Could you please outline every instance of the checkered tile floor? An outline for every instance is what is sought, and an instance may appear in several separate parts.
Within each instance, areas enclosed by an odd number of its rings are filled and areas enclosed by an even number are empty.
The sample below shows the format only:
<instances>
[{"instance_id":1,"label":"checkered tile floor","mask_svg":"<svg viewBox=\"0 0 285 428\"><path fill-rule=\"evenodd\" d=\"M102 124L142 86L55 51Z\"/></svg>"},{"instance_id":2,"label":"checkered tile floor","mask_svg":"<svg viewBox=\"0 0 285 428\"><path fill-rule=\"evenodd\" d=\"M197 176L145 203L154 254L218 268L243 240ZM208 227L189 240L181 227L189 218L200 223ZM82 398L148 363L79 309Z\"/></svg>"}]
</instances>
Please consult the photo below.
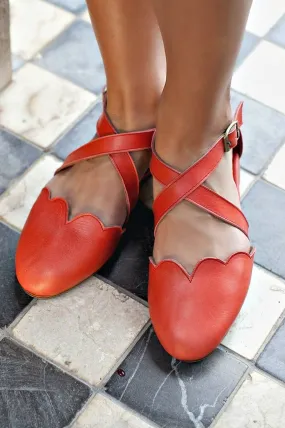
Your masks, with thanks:
<instances>
[{"instance_id":1,"label":"checkered tile floor","mask_svg":"<svg viewBox=\"0 0 285 428\"><path fill-rule=\"evenodd\" d=\"M240 315L219 349L201 363L187 364L171 359L163 350L150 326L146 298L148 256L152 248L152 214L144 205L139 203L133 214L128 230L114 258L96 275L66 294L54 299L43 301L32 300L22 292L15 278L14 255L18 236L36 196L65 156L93 136L96 120L101 110L100 92L104 82L104 73L100 54L92 32L84 0L10 0L12 19L12 43L14 70L14 81L0 96L0 362L0 428L208 428L285 428L285 220L285 0L255 0L233 80L233 105L245 99L245 152L242 161L242 181L243 205L251 226L251 239L258 249L250 291Z\"/></svg>"}]
</instances>

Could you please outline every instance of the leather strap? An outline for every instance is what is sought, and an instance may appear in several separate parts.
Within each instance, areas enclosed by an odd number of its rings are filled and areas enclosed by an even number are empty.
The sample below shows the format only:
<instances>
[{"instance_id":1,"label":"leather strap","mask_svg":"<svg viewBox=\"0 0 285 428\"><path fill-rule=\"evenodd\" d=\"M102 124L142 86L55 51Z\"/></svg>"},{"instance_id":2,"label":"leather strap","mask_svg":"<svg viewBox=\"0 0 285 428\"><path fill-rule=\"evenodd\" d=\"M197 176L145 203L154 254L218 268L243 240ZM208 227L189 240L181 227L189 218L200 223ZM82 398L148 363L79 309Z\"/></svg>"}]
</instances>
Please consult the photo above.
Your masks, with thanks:
<instances>
[{"instance_id":1,"label":"leather strap","mask_svg":"<svg viewBox=\"0 0 285 428\"><path fill-rule=\"evenodd\" d=\"M60 168L58 168L55 174L80 162L101 156L108 155L119 175L122 181L124 187L126 199L128 216L135 205L137 201L139 192L139 177L133 160L130 154L132 152L142 150L147 150L151 148L151 142L154 131L153 129L138 132L120 133L113 126L106 112L106 94L103 93L104 110L97 123L97 136L93 140L74 151L68 156Z\"/></svg>"},{"instance_id":2,"label":"leather strap","mask_svg":"<svg viewBox=\"0 0 285 428\"><path fill-rule=\"evenodd\" d=\"M221 160L227 147L225 144L225 135L222 135L218 140L208 151L204 156L200 158L197 162L182 173L167 165L162 161L154 150L151 165L151 172L160 183L166 186L156 199L153 206L156 228L165 215L179 203L184 199L200 207L216 217L238 228L247 236L248 234L248 222L240 209L224 198L205 186L203 184L217 166ZM235 119L237 124L226 136L231 148L240 153L243 149L237 146L242 143L241 135L239 127L242 123L242 104L238 107ZM235 183L239 186L238 182Z\"/></svg>"}]
</instances>

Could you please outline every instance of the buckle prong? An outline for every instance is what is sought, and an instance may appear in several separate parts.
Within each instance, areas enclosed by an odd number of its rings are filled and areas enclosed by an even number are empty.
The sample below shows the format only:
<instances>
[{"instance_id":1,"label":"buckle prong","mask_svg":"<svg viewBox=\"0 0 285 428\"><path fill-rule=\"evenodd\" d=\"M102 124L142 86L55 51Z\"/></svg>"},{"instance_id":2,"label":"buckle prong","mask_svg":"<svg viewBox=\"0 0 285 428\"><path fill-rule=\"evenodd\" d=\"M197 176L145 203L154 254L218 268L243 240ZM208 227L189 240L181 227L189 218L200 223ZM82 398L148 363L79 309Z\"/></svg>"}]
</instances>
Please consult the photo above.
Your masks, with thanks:
<instances>
[{"instance_id":1,"label":"buckle prong","mask_svg":"<svg viewBox=\"0 0 285 428\"><path fill-rule=\"evenodd\" d=\"M233 131L233 127L236 127L237 135L237 139L239 136L239 132L238 121L233 121L228 127L225 131L223 136L224 140L224 148L225 152L226 152L230 151L232 147L231 148L231 143L229 139L229 134Z\"/></svg>"}]
</instances>

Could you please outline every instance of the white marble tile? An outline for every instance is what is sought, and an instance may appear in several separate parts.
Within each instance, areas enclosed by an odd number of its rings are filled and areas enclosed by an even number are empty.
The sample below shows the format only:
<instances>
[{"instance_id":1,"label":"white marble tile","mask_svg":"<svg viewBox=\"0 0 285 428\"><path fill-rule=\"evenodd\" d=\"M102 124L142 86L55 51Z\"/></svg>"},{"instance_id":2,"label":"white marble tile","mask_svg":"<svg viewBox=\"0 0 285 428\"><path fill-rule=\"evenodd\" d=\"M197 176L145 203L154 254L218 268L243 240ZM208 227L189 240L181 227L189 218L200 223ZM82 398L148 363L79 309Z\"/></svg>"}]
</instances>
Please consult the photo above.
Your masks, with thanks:
<instances>
[{"instance_id":1,"label":"white marble tile","mask_svg":"<svg viewBox=\"0 0 285 428\"><path fill-rule=\"evenodd\" d=\"M213 428L284 428L285 414L285 387L266 377L257 372L253 372L243 384L231 403L223 414L218 422Z\"/></svg>"},{"instance_id":2,"label":"white marble tile","mask_svg":"<svg viewBox=\"0 0 285 428\"><path fill-rule=\"evenodd\" d=\"M52 177L56 169L60 166L61 161L52 156L48 155L42 157L32 166L30 170L11 186L7 192L0 198L0 217L2 217L10 224L19 229L23 227L30 210L41 190Z\"/></svg>"},{"instance_id":3,"label":"white marble tile","mask_svg":"<svg viewBox=\"0 0 285 428\"><path fill-rule=\"evenodd\" d=\"M88 10L87 10L83 12L81 16L81 20L82 19L91 24L91 20L90 15Z\"/></svg>"},{"instance_id":4,"label":"white marble tile","mask_svg":"<svg viewBox=\"0 0 285 428\"><path fill-rule=\"evenodd\" d=\"M253 175L246 171L242 169L241 168L240 175L240 193L242 198L244 194L247 190L254 179L254 175Z\"/></svg>"},{"instance_id":5,"label":"white marble tile","mask_svg":"<svg viewBox=\"0 0 285 428\"><path fill-rule=\"evenodd\" d=\"M228 334L223 341L224 345L241 355L249 359L253 359L277 321L285 308L285 283L265 270L255 265L253 271L252 279L249 291L241 311L237 319L230 330Z\"/></svg>"},{"instance_id":6,"label":"white marble tile","mask_svg":"<svg viewBox=\"0 0 285 428\"><path fill-rule=\"evenodd\" d=\"M285 59L285 49L284 49L266 41L262 41L257 47L244 61L234 74L232 82L232 88L237 91L265 104L270 107L276 109L285 115L285 88L284 81Z\"/></svg>"},{"instance_id":7,"label":"white marble tile","mask_svg":"<svg viewBox=\"0 0 285 428\"><path fill-rule=\"evenodd\" d=\"M141 304L94 277L93 276L81 285L58 297L53 299L38 301L22 319L13 332L16 337L27 345L35 349L43 355L54 361L84 380L93 385L98 385L111 371L147 322L149 318L147 308Z\"/></svg>"},{"instance_id":8,"label":"white marble tile","mask_svg":"<svg viewBox=\"0 0 285 428\"><path fill-rule=\"evenodd\" d=\"M285 12L285 4L284 0L254 0L250 13L246 29L250 32L256 35L261 37L265 35L277 22L282 16Z\"/></svg>"},{"instance_id":9,"label":"white marble tile","mask_svg":"<svg viewBox=\"0 0 285 428\"><path fill-rule=\"evenodd\" d=\"M265 170L264 178L268 181L284 189L285 189L285 143L280 150L277 153L269 165L266 171Z\"/></svg>"},{"instance_id":10,"label":"white marble tile","mask_svg":"<svg viewBox=\"0 0 285 428\"><path fill-rule=\"evenodd\" d=\"M72 426L72 428L151 428L153 426L143 420L137 415L127 410L117 403L105 396L97 394L77 420Z\"/></svg>"},{"instance_id":11,"label":"white marble tile","mask_svg":"<svg viewBox=\"0 0 285 428\"><path fill-rule=\"evenodd\" d=\"M69 127L96 99L94 95L55 75L32 64L27 64L14 75L14 81L0 95L0 125L1 125L33 142L41 147L47 147L55 141L65 129Z\"/></svg>"},{"instance_id":12,"label":"white marble tile","mask_svg":"<svg viewBox=\"0 0 285 428\"><path fill-rule=\"evenodd\" d=\"M74 15L45 1L39 0L10 0L11 10L11 40L12 52L27 60L31 58L49 42L53 39L71 23L75 19Z\"/></svg>"}]
</instances>

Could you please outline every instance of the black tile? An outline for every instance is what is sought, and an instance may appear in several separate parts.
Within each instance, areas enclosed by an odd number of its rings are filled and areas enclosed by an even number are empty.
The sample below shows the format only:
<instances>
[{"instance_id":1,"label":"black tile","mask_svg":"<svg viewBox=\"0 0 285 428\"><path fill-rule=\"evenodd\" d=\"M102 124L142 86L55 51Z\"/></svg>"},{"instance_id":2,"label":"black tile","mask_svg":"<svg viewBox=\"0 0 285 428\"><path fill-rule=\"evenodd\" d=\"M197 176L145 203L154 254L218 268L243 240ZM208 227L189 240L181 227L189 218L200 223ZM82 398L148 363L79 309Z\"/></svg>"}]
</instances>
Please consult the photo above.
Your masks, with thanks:
<instances>
[{"instance_id":1,"label":"black tile","mask_svg":"<svg viewBox=\"0 0 285 428\"><path fill-rule=\"evenodd\" d=\"M96 93L100 93L105 85L105 75L101 57L99 50L91 25L85 21L77 20L52 43L42 51L42 57L35 60L35 63L55 73L72 81L80 86Z\"/></svg>"},{"instance_id":2,"label":"black tile","mask_svg":"<svg viewBox=\"0 0 285 428\"><path fill-rule=\"evenodd\" d=\"M65 159L69 153L81 146L85 144L95 136L96 130L96 124L99 117L102 111L102 103L99 103L85 116L65 135L60 139L58 143L54 146L53 151L60 159Z\"/></svg>"},{"instance_id":3,"label":"black tile","mask_svg":"<svg viewBox=\"0 0 285 428\"><path fill-rule=\"evenodd\" d=\"M107 263L98 273L100 277L106 280L122 287L130 291L141 298L146 299L147 297L148 274L149 258L152 254L153 244L153 216L152 211L145 206L140 200L133 211L128 222L125 232L113 257Z\"/></svg>"},{"instance_id":4,"label":"black tile","mask_svg":"<svg viewBox=\"0 0 285 428\"><path fill-rule=\"evenodd\" d=\"M236 63L236 67L239 67L241 64L245 59L253 50L257 45L260 40L260 38L248 32L245 32L241 47L239 53Z\"/></svg>"},{"instance_id":5,"label":"black tile","mask_svg":"<svg viewBox=\"0 0 285 428\"><path fill-rule=\"evenodd\" d=\"M26 168L27 168L41 155L41 151L37 149L11 134L3 130L0 130L0 194L8 187L13 179L24 172Z\"/></svg>"},{"instance_id":6,"label":"black tile","mask_svg":"<svg viewBox=\"0 0 285 428\"><path fill-rule=\"evenodd\" d=\"M284 219L285 207L285 191L274 186L264 181L260 180L252 187L246 196L243 201L243 207L250 225L250 235L252 243L257 249L255 258L255 262L285 279L285 223Z\"/></svg>"},{"instance_id":7,"label":"black tile","mask_svg":"<svg viewBox=\"0 0 285 428\"><path fill-rule=\"evenodd\" d=\"M261 369L280 379L281 381L285 382L285 322L284 322L277 331L259 358L257 362L257 366Z\"/></svg>"},{"instance_id":8,"label":"black tile","mask_svg":"<svg viewBox=\"0 0 285 428\"><path fill-rule=\"evenodd\" d=\"M0 396L0 412L1 428L62 428L67 426L73 419L90 395L89 388L23 348L8 339L5 339L0 342L0 377L1 381Z\"/></svg>"},{"instance_id":9,"label":"black tile","mask_svg":"<svg viewBox=\"0 0 285 428\"><path fill-rule=\"evenodd\" d=\"M19 234L0 222L0 293L1 297L0 302L0 327L4 327L11 323L26 305L31 301L31 297L25 294L18 282L15 275L14 257Z\"/></svg>"},{"instance_id":10,"label":"black tile","mask_svg":"<svg viewBox=\"0 0 285 428\"><path fill-rule=\"evenodd\" d=\"M267 33L266 39L276 44L278 44L282 46L283 47L285 47L285 13L283 16L271 30L268 34Z\"/></svg>"},{"instance_id":11,"label":"black tile","mask_svg":"<svg viewBox=\"0 0 285 428\"><path fill-rule=\"evenodd\" d=\"M74 13L78 13L83 11L86 7L86 1L84 0L48 0L49 2L61 7L62 7Z\"/></svg>"},{"instance_id":12,"label":"black tile","mask_svg":"<svg viewBox=\"0 0 285 428\"><path fill-rule=\"evenodd\" d=\"M164 428L186 428L209 427L214 418L221 409L243 375L247 366L222 350L217 350L203 361L194 364L182 363L173 359L163 350L154 333L150 329L137 344L127 358L120 367L126 375L115 373L107 385L107 392L114 397Z\"/></svg>"},{"instance_id":13,"label":"black tile","mask_svg":"<svg viewBox=\"0 0 285 428\"><path fill-rule=\"evenodd\" d=\"M244 139L244 153L241 162L242 167L255 174L259 174L266 165L270 158L273 156L285 139L285 116L278 112L257 102L237 93L232 92L232 103L235 108L240 101L244 101L244 124L242 128Z\"/></svg>"}]
</instances>

